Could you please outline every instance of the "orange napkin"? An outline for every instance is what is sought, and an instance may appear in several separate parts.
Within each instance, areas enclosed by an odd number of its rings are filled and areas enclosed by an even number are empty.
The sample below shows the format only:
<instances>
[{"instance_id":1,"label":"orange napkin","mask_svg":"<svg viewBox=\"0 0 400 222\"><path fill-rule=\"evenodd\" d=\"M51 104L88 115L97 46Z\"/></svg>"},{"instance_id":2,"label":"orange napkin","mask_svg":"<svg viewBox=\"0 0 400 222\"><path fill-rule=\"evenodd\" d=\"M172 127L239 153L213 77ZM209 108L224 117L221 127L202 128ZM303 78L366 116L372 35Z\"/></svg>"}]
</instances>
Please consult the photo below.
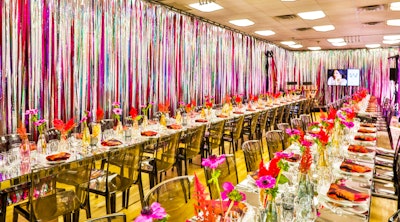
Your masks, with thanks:
<instances>
[{"instance_id":1,"label":"orange napkin","mask_svg":"<svg viewBox=\"0 0 400 222\"><path fill-rule=\"evenodd\" d=\"M243 112L239 111L235 111L232 113L237 114L245 114Z\"/></svg>"},{"instance_id":2,"label":"orange napkin","mask_svg":"<svg viewBox=\"0 0 400 222\"><path fill-rule=\"evenodd\" d=\"M217 115L218 118L227 118L228 116L221 114Z\"/></svg>"},{"instance_id":3,"label":"orange napkin","mask_svg":"<svg viewBox=\"0 0 400 222\"><path fill-rule=\"evenodd\" d=\"M360 133L375 133L375 131L373 130L367 129L365 128L361 128L357 131Z\"/></svg>"},{"instance_id":4,"label":"orange napkin","mask_svg":"<svg viewBox=\"0 0 400 222\"><path fill-rule=\"evenodd\" d=\"M157 132L151 131L145 131L141 132L141 135L144 136L153 136L157 135Z\"/></svg>"},{"instance_id":5,"label":"orange napkin","mask_svg":"<svg viewBox=\"0 0 400 222\"><path fill-rule=\"evenodd\" d=\"M348 161L343 161L340 167L341 170L347 172L351 172L362 173L371 172L372 169L369 167L354 163L352 163Z\"/></svg>"},{"instance_id":6,"label":"orange napkin","mask_svg":"<svg viewBox=\"0 0 400 222\"><path fill-rule=\"evenodd\" d=\"M248 111L257 111L254 109L245 109Z\"/></svg>"},{"instance_id":7,"label":"orange napkin","mask_svg":"<svg viewBox=\"0 0 400 222\"><path fill-rule=\"evenodd\" d=\"M354 152L357 153L369 153L372 151L370 150L364 146L360 145L351 145L348 147L348 151Z\"/></svg>"},{"instance_id":8,"label":"orange napkin","mask_svg":"<svg viewBox=\"0 0 400 222\"><path fill-rule=\"evenodd\" d=\"M365 141L375 141L376 139L376 137L367 136L361 135L356 135L354 139L356 140Z\"/></svg>"},{"instance_id":9,"label":"orange napkin","mask_svg":"<svg viewBox=\"0 0 400 222\"><path fill-rule=\"evenodd\" d=\"M122 144L122 142L118 140L114 139L109 139L111 140L105 140L101 142L101 145L104 146L117 146Z\"/></svg>"},{"instance_id":10,"label":"orange napkin","mask_svg":"<svg viewBox=\"0 0 400 222\"><path fill-rule=\"evenodd\" d=\"M359 201L365 201L368 197L369 199L369 194L361 192L354 190L342 185L336 184L331 184L327 194L330 198L337 200Z\"/></svg>"},{"instance_id":11,"label":"orange napkin","mask_svg":"<svg viewBox=\"0 0 400 222\"><path fill-rule=\"evenodd\" d=\"M172 125L168 125L167 128L172 129L180 129L183 127L181 125L175 124L170 124Z\"/></svg>"},{"instance_id":12,"label":"orange napkin","mask_svg":"<svg viewBox=\"0 0 400 222\"><path fill-rule=\"evenodd\" d=\"M363 127L375 127L375 124L371 123L361 123L360 126Z\"/></svg>"},{"instance_id":13,"label":"orange napkin","mask_svg":"<svg viewBox=\"0 0 400 222\"><path fill-rule=\"evenodd\" d=\"M201 123L209 122L205 119L196 119L195 122L203 122Z\"/></svg>"},{"instance_id":14,"label":"orange napkin","mask_svg":"<svg viewBox=\"0 0 400 222\"><path fill-rule=\"evenodd\" d=\"M62 152L54 154L47 156L46 155L46 159L49 161L56 161L65 160L69 159L69 158L71 154L66 152Z\"/></svg>"}]
</instances>

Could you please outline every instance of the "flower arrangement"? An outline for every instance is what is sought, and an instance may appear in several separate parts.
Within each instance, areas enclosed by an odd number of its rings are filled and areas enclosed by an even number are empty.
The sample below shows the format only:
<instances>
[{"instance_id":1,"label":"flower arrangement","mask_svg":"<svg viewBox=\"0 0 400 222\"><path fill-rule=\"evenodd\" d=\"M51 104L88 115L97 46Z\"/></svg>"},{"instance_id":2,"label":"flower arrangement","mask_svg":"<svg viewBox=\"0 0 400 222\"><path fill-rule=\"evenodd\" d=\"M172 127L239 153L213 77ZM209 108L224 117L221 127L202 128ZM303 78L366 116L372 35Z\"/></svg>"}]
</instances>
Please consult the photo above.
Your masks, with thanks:
<instances>
[{"instance_id":1,"label":"flower arrangement","mask_svg":"<svg viewBox=\"0 0 400 222\"><path fill-rule=\"evenodd\" d=\"M236 104L236 105L240 105L242 102L242 98L240 94L235 94L237 95L233 95L235 96L233 97Z\"/></svg>"},{"instance_id":2,"label":"flower arrangement","mask_svg":"<svg viewBox=\"0 0 400 222\"><path fill-rule=\"evenodd\" d=\"M132 120L137 120L137 121L141 119L143 117L139 115L138 114L138 110L136 108L132 107L131 108L129 112L130 116L131 116Z\"/></svg>"},{"instance_id":3,"label":"flower arrangement","mask_svg":"<svg viewBox=\"0 0 400 222\"><path fill-rule=\"evenodd\" d=\"M262 160L259 166L258 179L255 184L266 194L262 200L263 200L262 204L265 209L268 199L269 198L274 200L278 192L278 184L283 184L289 181L286 176L282 174L283 171L287 171L289 168L288 162L282 159L293 157L293 153L289 153L277 152L274 158L270 161L268 169L266 169Z\"/></svg>"},{"instance_id":4,"label":"flower arrangement","mask_svg":"<svg viewBox=\"0 0 400 222\"><path fill-rule=\"evenodd\" d=\"M62 120L58 119L54 119L53 122L54 126L61 134L63 138L66 138L67 134L74 128L76 124L75 125L74 120L72 117L70 120L65 123Z\"/></svg>"},{"instance_id":5,"label":"flower arrangement","mask_svg":"<svg viewBox=\"0 0 400 222\"><path fill-rule=\"evenodd\" d=\"M26 110L25 115L29 115L30 117L30 119L34 124L37 127L39 134L43 134L45 129L46 129L46 124L47 120L43 119L39 119L39 117L38 110L36 109L28 109L30 110Z\"/></svg>"},{"instance_id":6,"label":"flower arrangement","mask_svg":"<svg viewBox=\"0 0 400 222\"><path fill-rule=\"evenodd\" d=\"M98 122L102 120L104 117L104 113L103 109L99 107L96 111L96 119Z\"/></svg>"},{"instance_id":7,"label":"flower arrangement","mask_svg":"<svg viewBox=\"0 0 400 222\"><path fill-rule=\"evenodd\" d=\"M257 102L259 98L257 95L254 95L250 94L249 99L250 97L250 101L255 102Z\"/></svg>"},{"instance_id":8,"label":"flower arrangement","mask_svg":"<svg viewBox=\"0 0 400 222\"><path fill-rule=\"evenodd\" d=\"M23 124L19 124L21 125L17 128L17 133L23 142L24 141L28 140L28 136L25 126Z\"/></svg>"},{"instance_id":9,"label":"flower arrangement","mask_svg":"<svg viewBox=\"0 0 400 222\"><path fill-rule=\"evenodd\" d=\"M150 102L146 105L141 105L142 115L144 116L148 116L148 113L149 109L155 104L152 102Z\"/></svg>"},{"instance_id":10,"label":"flower arrangement","mask_svg":"<svg viewBox=\"0 0 400 222\"><path fill-rule=\"evenodd\" d=\"M231 96L227 95L226 95L223 101L223 103L225 103L229 104L233 101L232 100Z\"/></svg>"},{"instance_id":11,"label":"flower arrangement","mask_svg":"<svg viewBox=\"0 0 400 222\"><path fill-rule=\"evenodd\" d=\"M221 191L220 190L218 179L221 173L221 171L216 169L219 165L225 162L225 156L224 154L219 156L213 155L212 155L208 158L204 158L202 161L202 166L209 168L212 170L211 177L208 181L208 183L212 183L215 185L218 192L220 194ZM219 197L221 205L221 210L222 208L222 201L221 194Z\"/></svg>"},{"instance_id":12,"label":"flower arrangement","mask_svg":"<svg viewBox=\"0 0 400 222\"><path fill-rule=\"evenodd\" d=\"M184 106L186 113L188 113L192 112L195 106L196 106L196 103L193 99L191 102L185 105Z\"/></svg>"},{"instance_id":13,"label":"flower arrangement","mask_svg":"<svg viewBox=\"0 0 400 222\"><path fill-rule=\"evenodd\" d=\"M85 126L87 123L88 118L92 117L91 116L91 112L89 111L85 111L85 113L81 120L80 119L80 123L84 124Z\"/></svg>"},{"instance_id":14,"label":"flower arrangement","mask_svg":"<svg viewBox=\"0 0 400 222\"><path fill-rule=\"evenodd\" d=\"M214 101L214 97L210 96L206 96L205 99L206 99L205 106L206 108L210 110L213 106Z\"/></svg>"},{"instance_id":15,"label":"flower arrangement","mask_svg":"<svg viewBox=\"0 0 400 222\"><path fill-rule=\"evenodd\" d=\"M167 103L166 101L163 105L163 103L159 103L158 106L159 112L164 113L164 114L168 113L170 108L170 104L168 100Z\"/></svg>"},{"instance_id":16,"label":"flower arrangement","mask_svg":"<svg viewBox=\"0 0 400 222\"><path fill-rule=\"evenodd\" d=\"M141 211L141 213L135 220L135 222L153 222L153 220L160 222L163 222L168 221L168 217L169 217L165 210L158 202L154 202L149 206L144 207Z\"/></svg>"},{"instance_id":17,"label":"flower arrangement","mask_svg":"<svg viewBox=\"0 0 400 222\"><path fill-rule=\"evenodd\" d=\"M120 122L120 117L122 114L122 109L120 107L120 103L118 102L113 102L112 105L113 109L112 110L114 114L113 115L114 118L119 122Z\"/></svg>"}]
</instances>

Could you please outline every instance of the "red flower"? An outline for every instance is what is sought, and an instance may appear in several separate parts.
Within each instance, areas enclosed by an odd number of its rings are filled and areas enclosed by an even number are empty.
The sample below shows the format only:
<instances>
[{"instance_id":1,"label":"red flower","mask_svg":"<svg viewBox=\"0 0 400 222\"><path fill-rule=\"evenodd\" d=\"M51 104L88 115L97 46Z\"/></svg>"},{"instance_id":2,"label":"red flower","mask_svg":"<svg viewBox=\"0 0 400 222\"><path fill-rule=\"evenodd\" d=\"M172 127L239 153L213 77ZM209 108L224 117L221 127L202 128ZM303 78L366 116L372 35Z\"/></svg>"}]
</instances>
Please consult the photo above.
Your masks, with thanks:
<instances>
[{"instance_id":1,"label":"red flower","mask_svg":"<svg viewBox=\"0 0 400 222\"><path fill-rule=\"evenodd\" d=\"M278 164L281 159L281 158L277 156L273 158L270 162L269 166L267 170L267 175L269 175L275 178L277 177L280 171L280 167L279 169Z\"/></svg>"},{"instance_id":2,"label":"red flower","mask_svg":"<svg viewBox=\"0 0 400 222\"><path fill-rule=\"evenodd\" d=\"M327 144L329 140L329 135L321 128L319 132L317 133L319 134L316 134L317 137L322 144Z\"/></svg>"},{"instance_id":3,"label":"red flower","mask_svg":"<svg viewBox=\"0 0 400 222\"><path fill-rule=\"evenodd\" d=\"M132 119L135 119L137 117L138 113L137 109L136 109L133 107L132 106L129 112L130 115Z\"/></svg>"},{"instance_id":4,"label":"red flower","mask_svg":"<svg viewBox=\"0 0 400 222\"><path fill-rule=\"evenodd\" d=\"M312 162L312 157L310 149L311 148L306 146L301 159L299 169L301 173L307 173L309 170L311 166Z\"/></svg>"},{"instance_id":5,"label":"red flower","mask_svg":"<svg viewBox=\"0 0 400 222\"><path fill-rule=\"evenodd\" d=\"M240 103L241 102L241 98L238 96L236 96L235 99L235 103Z\"/></svg>"},{"instance_id":6,"label":"red flower","mask_svg":"<svg viewBox=\"0 0 400 222\"><path fill-rule=\"evenodd\" d=\"M104 111L100 108L99 107L96 111L96 117L97 121L99 121L103 119L104 117Z\"/></svg>"},{"instance_id":7,"label":"red flower","mask_svg":"<svg viewBox=\"0 0 400 222\"><path fill-rule=\"evenodd\" d=\"M54 119L53 122L54 126L57 130L61 132L61 134L65 134L69 132L74 127L75 127L74 119L72 118L66 123L65 124L62 120L58 119Z\"/></svg>"},{"instance_id":8,"label":"red flower","mask_svg":"<svg viewBox=\"0 0 400 222\"><path fill-rule=\"evenodd\" d=\"M335 119L336 117L337 110L331 107L329 110L328 115L328 119Z\"/></svg>"},{"instance_id":9,"label":"red flower","mask_svg":"<svg viewBox=\"0 0 400 222\"><path fill-rule=\"evenodd\" d=\"M262 159L259 165L258 178L259 176L259 178L263 176L267 176L268 174L268 172L266 168L265 167L263 160Z\"/></svg>"}]
</instances>

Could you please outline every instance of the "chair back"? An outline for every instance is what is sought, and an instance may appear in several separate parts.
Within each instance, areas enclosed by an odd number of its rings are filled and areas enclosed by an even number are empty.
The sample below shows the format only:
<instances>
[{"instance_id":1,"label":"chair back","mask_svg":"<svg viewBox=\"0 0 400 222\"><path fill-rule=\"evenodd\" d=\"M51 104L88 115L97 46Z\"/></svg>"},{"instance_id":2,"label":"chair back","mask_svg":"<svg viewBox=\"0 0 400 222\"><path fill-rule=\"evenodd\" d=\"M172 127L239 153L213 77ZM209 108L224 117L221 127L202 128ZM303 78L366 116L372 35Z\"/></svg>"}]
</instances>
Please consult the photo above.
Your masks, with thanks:
<instances>
[{"instance_id":1,"label":"chair back","mask_svg":"<svg viewBox=\"0 0 400 222\"><path fill-rule=\"evenodd\" d=\"M388 220L388 222L400 222L400 209L399 209L392 215L391 216Z\"/></svg>"},{"instance_id":2,"label":"chair back","mask_svg":"<svg viewBox=\"0 0 400 222\"><path fill-rule=\"evenodd\" d=\"M104 119L100 121L102 133L103 132L106 130L110 130L113 129L114 125L114 119Z\"/></svg>"},{"instance_id":3,"label":"chair back","mask_svg":"<svg viewBox=\"0 0 400 222\"><path fill-rule=\"evenodd\" d=\"M233 140L237 140L241 137L243 126L244 121L244 117L242 114L241 116L234 118L234 119L231 125L229 125L233 128L231 128L232 132L232 138Z\"/></svg>"},{"instance_id":4,"label":"chair back","mask_svg":"<svg viewBox=\"0 0 400 222\"><path fill-rule=\"evenodd\" d=\"M250 131L251 135L255 135L257 126L258 120L261 114L260 112L256 112L255 114L254 112L251 118L251 120Z\"/></svg>"},{"instance_id":5,"label":"chair back","mask_svg":"<svg viewBox=\"0 0 400 222\"><path fill-rule=\"evenodd\" d=\"M201 125L201 126L194 128L190 129L186 132L184 136L183 141L185 145L186 153L186 158L190 159L192 158L200 152L203 141L203 139L205 132L206 125Z\"/></svg>"},{"instance_id":6,"label":"chair back","mask_svg":"<svg viewBox=\"0 0 400 222\"><path fill-rule=\"evenodd\" d=\"M261 144L259 140L250 140L243 143L242 147L245 159L246 166L247 172L253 172L257 170L262 159L262 155Z\"/></svg>"},{"instance_id":7,"label":"chair back","mask_svg":"<svg viewBox=\"0 0 400 222\"><path fill-rule=\"evenodd\" d=\"M284 146L283 147L282 131L280 130L273 130L267 132L265 138L266 136L266 138L268 149L270 160L274 157L275 152L279 152L283 150Z\"/></svg>"},{"instance_id":8,"label":"chair back","mask_svg":"<svg viewBox=\"0 0 400 222\"><path fill-rule=\"evenodd\" d=\"M208 130L209 133L208 138L208 143L211 154L212 153L212 149L217 148L221 145L222 138L223 134L224 124L225 126L225 121L217 121L219 122L211 123L211 124Z\"/></svg>"},{"instance_id":9,"label":"chair back","mask_svg":"<svg viewBox=\"0 0 400 222\"><path fill-rule=\"evenodd\" d=\"M277 109L276 119L275 122L274 127L278 128L277 127L277 124L280 123L282 123L284 113L285 109L285 106L279 106Z\"/></svg>"},{"instance_id":10,"label":"chair back","mask_svg":"<svg viewBox=\"0 0 400 222\"><path fill-rule=\"evenodd\" d=\"M157 202L164 208L169 216L169 221L185 221L189 219L195 215L194 210L195 198L193 198L193 184L194 176L179 176L171 179L166 180L158 184L154 187L145 195L144 202L144 206L151 206L152 203Z\"/></svg>"},{"instance_id":11,"label":"chair back","mask_svg":"<svg viewBox=\"0 0 400 222\"><path fill-rule=\"evenodd\" d=\"M282 122L287 123L290 121L290 114L291 108L291 104L288 104L283 107L285 107L284 110L284 114L282 120Z\"/></svg>"},{"instance_id":12,"label":"chair back","mask_svg":"<svg viewBox=\"0 0 400 222\"><path fill-rule=\"evenodd\" d=\"M37 220L46 221L54 219L59 216L74 212L86 203L87 194L93 160L90 158L86 158L82 160L49 167L33 169L31 173L31 186L29 199L30 199L32 216Z\"/></svg>"},{"instance_id":13,"label":"chair back","mask_svg":"<svg viewBox=\"0 0 400 222\"><path fill-rule=\"evenodd\" d=\"M272 130L275 124L275 118L277 114L277 108L272 108L268 110L267 118L267 122L268 130Z\"/></svg>"},{"instance_id":14,"label":"chair back","mask_svg":"<svg viewBox=\"0 0 400 222\"><path fill-rule=\"evenodd\" d=\"M111 214L96 218L92 218L85 221L87 222L126 222L126 215L123 213L114 213L112 214Z\"/></svg>"},{"instance_id":15,"label":"chair back","mask_svg":"<svg viewBox=\"0 0 400 222\"><path fill-rule=\"evenodd\" d=\"M291 119L291 125L293 129L295 129L302 130L303 128L303 124L301 119L299 118L295 118Z\"/></svg>"},{"instance_id":16,"label":"chair back","mask_svg":"<svg viewBox=\"0 0 400 222\"><path fill-rule=\"evenodd\" d=\"M54 128L50 128L52 129L47 129L49 130L45 131L45 137L47 142L52 141L50 140L55 140L59 139L60 132Z\"/></svg>"},{"instance_id":17,"label":"chair back","mask_svg":"<svg viewBox=\"0 0 400 222\"><path fill-rule=\"evenodd\" d=\"M8 141L6 137L7 136L2 135L1 137L0 135L0 152L3 152L8 150Z\"/></svg>"},{"instance_id":18,"label":"chair back","mask_svg":"<svg viewBox=\"0 0 400 222\"><path fill-rule=\"evenodd\" d=\"M289 123L282 123L278 124L278 129L282 131L283 139L284 149L286 149L291 145L290 140L290 135L286 133L286 130L291 128L290 127Z\"/></svg>"},{"instance_id":19,"label":"chair back","mask_svg":"<svg viewBox=\"0 0 400 222\"><path fill-rule=\"evenodd\" d=\"M304 131L308 131L309 127L309 126L312 122L312 119L310 114L304 114L300 115L300 118L302 122L303 128Z\"/></svg>"},{"instance_id":20,"label":"chair back","mask_svg":"<svg viewBox=\"0 0 400 222\"><path fill-rule=\"evenodd\" d=\"M166 168L172 167L175 162L176 157L177 147L179 144L180 137L181 133L180 132L174 134L162 137L160 137L157 143L156 154L156 159L162 162L164 166L163 168L168 169ZM159 167L161 166L156 166Z\"/></svg>"},{"instance_id":21,"label":"chair back","mask_svg":"<svg viewBox=\"0 0 400 222\"><path fill-rule=\"evenodd\" d=\"M225 161L216 168L216 170L220 170L221 172L220 176L219 177L219 186L222 187L223 183L226 182L230 182L234 185L238 184L238 177L236 165L236 160L234 154L226 154L225 157ZM211 198L215 198L219 197L218 191L215 185L213 184L208 184L209 189ZM208 181L211 177L212 169L205 167L204 166L206 179Z\"/></svg>"},{"instance_id":22,"label":"chair back","mask_svg":"<svg viewBox=\"0 0 400 222\"><path fill-rule=\"evenodd\" d=\"M262 111L259 118L258 123L259 128L260 132L260 133L264 132L265 128L266 129L268 118L268 111Z\"/></svg>"}]
</instances>

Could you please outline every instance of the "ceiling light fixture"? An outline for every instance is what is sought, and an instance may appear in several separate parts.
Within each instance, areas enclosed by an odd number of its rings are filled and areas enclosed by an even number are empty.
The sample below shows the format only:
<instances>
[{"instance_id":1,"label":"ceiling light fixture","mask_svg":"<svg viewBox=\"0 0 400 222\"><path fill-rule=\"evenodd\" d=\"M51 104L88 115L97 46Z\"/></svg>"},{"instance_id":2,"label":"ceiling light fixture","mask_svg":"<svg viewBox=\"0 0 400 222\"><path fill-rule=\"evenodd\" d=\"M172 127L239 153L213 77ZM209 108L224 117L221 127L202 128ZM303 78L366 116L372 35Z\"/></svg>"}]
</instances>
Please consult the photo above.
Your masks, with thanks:
<instances>
[{"instance_id":1,"label":"ceiling light fixture","mask_svg":"<svg viewBox=\"0 0 400 222\"><path fill-rule=\"evenodd\" d=\"M335 42L331 44L334 46L338 46L338 47L342 46L346 46L348 44L345 42Z\"/></svg>"},{"instance_id":2,"label":"ceiling light fixture","mask_svg":"<svg viewBox=\"0 0 400 222\"><path fill-rule=\"evenodd\" d=\"M300 44L296 44L292 45L289 45L289 47L293 48L297 48L295 49L300 48L304 47Z\"/></svg>"},{"instance_id":3,"label":"ceiling light fixture","mask_svg":"<svg viewBox=\"0 0 400 222\"><path fill-rule=\"evenodd\" d=\"M393 11L400 11L400 2L394 2L390 3L390 9Z\"/></svg>"},{"instance_id":4,"label":"ceiling light fixture","mask_svg":"<svg viewBox=\"0 0 400 222\"><path fill-rule=\"evenodd\" d=\"M366 44L365 46L368 48L377 48L381 46L380 44Z\"/></svg>"},{"instance_id":5,"label":"ceiling light fixture","mask_svg":"<svg viewBox=\"0 0 400 222\"><path fill-rule=\"evenodd\" d=\"M382 42L385 44L395 44L400 43L400 39L396 39L398 40L383 40Z\"/></svg>"},{"instance_id":6,"label":"ceiling light fixture","mask_svg":"<svg viewBox=\"0 0 400 222\"><path fill-rule=\"evenodd\" d=\"M296 14L299 16L304 19L309 20L314 20L319 19L325 17L325 15L323 11L311 11L309 12L303 12Z\"/></svg>"},{"instance_id":7,"label":"ceiling light fixture","mask_svg":"<svg viewBox=\"0 0 400 222\"><path fill-rule=\"evenodd\" d=\"M321 50L321 47L308 47L308 49L313 51L320 50Z\"/></svg>"},{"instance_id":8,"label":"ceiling light fixture","mask_svg":"<svg viewBox=\"0 0 400 222\"><path fill-rule=\"evenodd\" d=\"M213 2L207 4L203 4L197 3L189 4L189 6L200 11L205 12L210 12L218 10L223 9L223 7Z\"/></svg>"},{"instance_id":9,"label":"ceiling light fixture","mask_svg":"<svg viewBox=\"0 0 400 222\"><path fill-rule=\"evenodd\" d=\"M283 2L295 2L297 0L280 0Z\"/></svg>"},{"instance_id":10,"label":"ceiling light fixture","mask_svg":"<svg viewBox=\"0 0 400 222\"><path fill-rule=\"evenodd\" d=\"M249 26L254 24L255 23L250 20L246 19L240 19L238 20L233 20L229 21L230 23L235 25L238 26Z\"/></svg>"},{"instance_id":11,"label":"ceiling light fixture","mask_svg":"<svg viewBox=\"0 0 400 222\"><path fill-rule=\"evenodd\" d=\"M291 46L289 45L294 45L297 43L293 41L283 41L279 43L282 43L280 44Z\"/></svg>"},{"instance_id":12,"label":"ceiling light fixture","mask_svg":"<svg viewBox=\"0 0 400 222\"><path fill-rule=\"evenodd\" d=\"M274 31L270 30L263 30L259 31L255 31L256 34L264 36L268 36L276 34Z\"/></svg>"},{"instance_id":13,"label":"ceiling light fixture","mask_svg":"<svg viewBox=\"0 0 400 222\"><path fill-rule=\"evenodd\" d=\"M329 31L331 31L335 29L336 28L332 25L325 25L321 26L313 26L313 29L316 31L324 32Z\"/></svg>"},{"instance_id":14,"label":"ceiling light fixture","mask_svg":"<svg viewBox=\"0 0 400 222\"><path fill-rule=\"evenodd\" d=\"M199 0L199 4L202 5L204 5L215 2L215 0Z\"/></svg>"},{"instance_id":15,"label":"ceiling light fixture","mask_svg":"<svg viewBox=\"0 0 400 222\"><path fill-rule=\"evenodd\" d=\"M344 42L344 39L342 38L334 38L330 39L327 39L327 41L331 43L335 43Z\"/></svg>"},{"instance_id":16,"label":"ceiling light fixture","mask_svg":"<svg viewBox=\"0 0 400 222\"><path fill-rule=\"evenodd\" d=\"M383 39L386 40L399 40L400 39L400 35L386 35L388 36L383 36Z\"/></svg>"},{"instance_id":17,"label":"ceiling light fixture","mask_svg":"<svg viewBox=\"0 0 400 222\"><path fill-rule=\"evenodd\" d=\"M392 26L400 26L400 19L395 19L391 20L387 20L387 25Z\"/></svg>"}]
</instances>

